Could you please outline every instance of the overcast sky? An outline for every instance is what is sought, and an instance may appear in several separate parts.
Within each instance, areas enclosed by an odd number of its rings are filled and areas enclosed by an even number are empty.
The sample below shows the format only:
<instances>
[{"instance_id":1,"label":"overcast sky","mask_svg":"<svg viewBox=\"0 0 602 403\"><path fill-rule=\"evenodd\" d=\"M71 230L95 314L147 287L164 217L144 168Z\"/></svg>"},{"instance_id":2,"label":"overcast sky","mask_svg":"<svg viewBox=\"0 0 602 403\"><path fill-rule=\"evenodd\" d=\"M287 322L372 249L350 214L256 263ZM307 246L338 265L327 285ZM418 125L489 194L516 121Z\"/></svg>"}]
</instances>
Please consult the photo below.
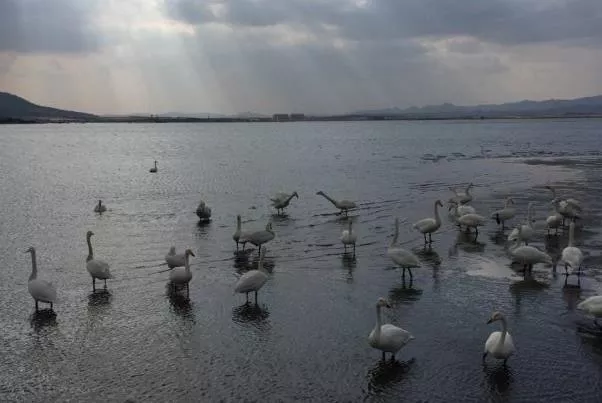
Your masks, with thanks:
<instances>
[{"instance_id":1,"label":"overcast sky","mask_svg":"<svg viewBox=\"0 0 602 403\"><path fill-rule=\"evenodd\" d=\"M15 93L37 103L97 113L214 112L218 113L263 112L341 113L362 109L433 104L448 102L459 104L494 103L525 99L570 98L602 94L602 0L0 0L0 90Z\"/></svg>"}]
</instances>

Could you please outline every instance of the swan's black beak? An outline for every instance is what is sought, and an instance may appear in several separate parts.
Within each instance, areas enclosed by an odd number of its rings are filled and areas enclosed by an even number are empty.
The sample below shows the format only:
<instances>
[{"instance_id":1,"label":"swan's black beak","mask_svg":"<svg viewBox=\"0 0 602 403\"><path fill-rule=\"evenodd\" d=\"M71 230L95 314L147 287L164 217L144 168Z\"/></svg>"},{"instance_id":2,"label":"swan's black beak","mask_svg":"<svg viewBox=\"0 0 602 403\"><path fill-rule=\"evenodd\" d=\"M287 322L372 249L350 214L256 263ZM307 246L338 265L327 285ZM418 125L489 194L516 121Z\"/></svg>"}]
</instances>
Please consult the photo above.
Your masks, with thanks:
<instances>
[{"instance_id":1,"label":"swan's black beak","mask_svg":"<svg viewBox=\"0 0 602 403\"><path fill-rule=\"evenodd\" d=\"M490 319L485 323L490 324L494 321L491 319Z\"/></svg>"},{"instance_id":2,"label":"swan's black beak","mask_svg":"<svg viewBox=\"0 0 602 403\"><path fill-rule=\"evenodd\" d=\"M499 226L500 223L499 214L496 214L496 222Z\"/></svg>"},{"instance_id":3,"label":"swan's black beak","mask_svg":"<svg viewBox=\"0 0 602 403\"><path fill-rule=\"evenodd\" d=\"M190 254L191 256L195 256L195 255L191 250Z\"/></svg>"},{"instance_id":4,"label":"swan's black beak","mask_svg":"<svg viewBox=\"0 0 602 403\"><path fill-rule=\"evenodd\" d=\"M391 308L391 305L388 303L387 302L385 306L388 308Z\"/></svg>"}]
</instances>

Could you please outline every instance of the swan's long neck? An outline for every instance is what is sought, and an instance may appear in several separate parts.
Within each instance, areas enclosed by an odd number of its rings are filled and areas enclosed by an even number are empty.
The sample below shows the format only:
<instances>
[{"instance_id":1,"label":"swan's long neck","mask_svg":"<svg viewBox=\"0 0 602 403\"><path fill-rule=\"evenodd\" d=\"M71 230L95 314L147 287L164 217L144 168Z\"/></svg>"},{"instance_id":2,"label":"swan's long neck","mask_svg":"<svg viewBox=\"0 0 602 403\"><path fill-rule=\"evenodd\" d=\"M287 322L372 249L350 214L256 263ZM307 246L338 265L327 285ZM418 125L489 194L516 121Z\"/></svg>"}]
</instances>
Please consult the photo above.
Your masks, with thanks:
<instances>
[{"instance_id":1,"label":"swan's long neck","mask_svg":"<svg viewBox=\"0 0 602 403\"><path fill-rule=\"evenodd\" d=\"M569 227L569 235L568 246L571 247L573 246L574 242L574 225L572 222L571 225Z\"/></svg>"},{"instance_id":2,"label":"swan's long neck","mask_svg":"<svg viewBox=\"0 0 602 403\"><path fill-rule=\"evenodd\" d=\"M349 231L349 235L353 234L352 233L352 222L353 221L349 220L348 231Z\"/></svg>"},{"instance_id":3,"label":"swan's long neck","mask_svg":"<svg viewBox=\"0 0 602 403\"><path fill-rule=\"evenodd\" d=\"M93 251L91 242L91 238L89 235L87 238L88 252L89 250L88 260L91 260L93 257Z\"/></svg>"},{"instance_id":4,"label":"swan's long neck","mask_svg":"<svg viewBox=\"0 0 602 403\"><path fill-rule=\"evenodd\" d=\"M321 195L331 202L333 205L337 206L338 202L330 197L326 194L322 192Z\"/></svg>"},{"instance_id":5,"label":"swan's long neck","mask_svg":"<svg viewBox=\"0 0 602 403\"><path fill-rule=\"evenodd\" d=\"M185 269L186 273L190 273L189 257L188 253L185 253Z\"/></svg>"},{"instance_id":6,"label":"swan's long neck","mask_svg":"<svg viewBox=\"0 0 602 403\"><path fill-rule=\"evenodd\" d=\"M528 225L531 226L532 220L532 211L533 205L531 204L529 204L528 209Z\"/></svg>"},{"instance_id":7,"label":"swan's long neck","mask_svg":"<svg viewBox=\"0 0 602 403\"><path fill-rule=\"evenodd\" d=\"M35 250L32 250L31 252L32 264L32 271L29 278L29 281L36 279L37 275L37 269L36 254Z\"/></svg>"},{"instance_id":8,"label":"swan's long neck","mask_svg":"<svg viewBox=\"0 0 602 403\"><path fill-rule=\"evenodd\" d=\"M239 215L237 218L237 224L236 231L239 232L241 231L241 219Z\"/></svg>"},{"instance_id":9,"label":"swan's long neck","mask_svg":"<svg viewBox=\"0 0 602 403\"><path fill-rule=\"evenodd\" d=\"M465 194L468 196L470 196L470 190L472 186L472 184L469 184L466 189Z\"/></svg>"},{"instance_id":10,"label":"swan's long neck","mask_svg":"<svg viewBox=\"0 0 602 403\"><path fill-rule=\"evenodd\" d=\"M382 322L381 313L381 309L380 305L377 305L376 310L376 323L374 331L375 338L378 340L380 339Z\"/></svg>"},{"instance_id":11,"label":"swan's long neck","mask_svg":"<svg viewBox=\"0 0 602 403\"><path fill-rule=\"evenodd\" d=\"M394 247L398 239L399 231L399 222L397 218L395 221L395 225L394 236L390 244L391 249L393 247Z\"/></svg>"},{"instance_id":12,"label":"swan's long neck","mask_svg":"<svg viewBox=\"0 0 602 403\"><path fill-rule=\"evenodd\" d=\"M506 199L504 208L508 208L509 207L511 203L511 199L509 198L507 199Z\"/></svg>"},{"instance_id":13,"label":"swan's long neck","mask_svg":"<svg viewBox=\"0 0 602 403\"><path fill-rule=\"evenodd\" d=\"M505 342L505 340L507 333L507 323L505 318L503 316L501 319L502 327L502 331L501 336L498 343L499 346L503 346Z\"/></svg>"},{"instance_id":14,"label":"swan's long neck","mask_svg":"<svg viewBox=\"0 0 602 403\"><path fill-rule=\"evenodd\" d=\"M293 192L286 200L285 203L286 204L290 203L290 202L295 195Z\"/></svg>"},{"instance_id":15,"label":"swan's long neck","mask_svg":"<svg viewBox=\"0 0 602 403\"><path fill-rule=\"evenodd\" d=\"M436 201L434 207L434 211L435 219L438 224L440 224L441 220L439 214L439 210L438 212L439 205L438 201ZM457 209L456 210L457 212Z\"/></svg>"}]
</instances>

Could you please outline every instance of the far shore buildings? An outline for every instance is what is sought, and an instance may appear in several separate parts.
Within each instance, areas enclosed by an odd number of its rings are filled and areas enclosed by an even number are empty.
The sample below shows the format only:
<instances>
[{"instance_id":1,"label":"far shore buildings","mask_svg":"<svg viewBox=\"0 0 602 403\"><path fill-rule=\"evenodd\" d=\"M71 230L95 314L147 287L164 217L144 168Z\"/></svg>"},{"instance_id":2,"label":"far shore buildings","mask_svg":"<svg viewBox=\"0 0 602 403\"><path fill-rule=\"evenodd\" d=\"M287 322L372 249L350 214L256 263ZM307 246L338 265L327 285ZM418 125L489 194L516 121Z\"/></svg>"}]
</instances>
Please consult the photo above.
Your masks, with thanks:
<instances>
[{"instance_id":1,"label":"far shore buildings","mask_svg":"<svg viewBox=\"0 0 602 403\"><path fill-rule=\"evenodd\" d=\"M305 115L302 113L293 113L289 114L274 114L272 118L273 121L278 122L300 121L306 120L305 119Z\"/></svg>"}]
</instances>

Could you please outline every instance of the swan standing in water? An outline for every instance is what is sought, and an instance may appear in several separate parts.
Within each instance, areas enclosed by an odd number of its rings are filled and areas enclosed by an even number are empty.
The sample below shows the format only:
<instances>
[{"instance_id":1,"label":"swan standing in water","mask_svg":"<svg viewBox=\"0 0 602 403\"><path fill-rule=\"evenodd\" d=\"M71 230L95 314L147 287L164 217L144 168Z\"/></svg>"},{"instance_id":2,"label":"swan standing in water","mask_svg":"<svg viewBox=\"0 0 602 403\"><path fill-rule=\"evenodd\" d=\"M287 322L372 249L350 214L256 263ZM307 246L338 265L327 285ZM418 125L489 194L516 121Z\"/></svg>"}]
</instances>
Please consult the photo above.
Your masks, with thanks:
<instances>
[{"instance_id":1,"label":"swan standing in water","mask_svg":"<svg viewBox=\"0 0 602 403\"><path fill-rule=\"evenodd\" d=\"M532 246L520 245L521 233L521 225L517 225L517 229L519 233L517 238L515 240L515 245L510 248L510 253L514 260L522 264L526 274L528 270L532 270L534 264L541 263L553 264L551 256Z\"/></svg>"},{"instance_id":2,"label":"swan standing in water","mask_svg":"<svg viewBox=\"0 0 602 403\"><path fill-rule=\"evenodd\" d=\"M553 200L557 200L561 203L567 205L565 206L569 207L577 213L581 213L582 211L581 203L575 199L572 198L564 199L557 197L556 191L553 187L549 185L545 187L551 191Z\"/></svg>"},{"instance_id":3,"label":"swan standing in water","mask_svg":"<svg viewBox=\"0 0 602 403\"><path fill-rule=\"evenodd\" d=\"M98 213L102 213L106 211L106 206L104 205L102 205L102 201L100 200L99 200L97 205L95 206L94 211L94 212Z\"/></svg>"},{"instance_id":4,"label":"swan standing in water","mask_svg":"<svg viewBox=\"0 0 602 403\"><path fill-rule=\"evenodd\" d=\"M186 289L187 297L189 297L189 283L192 278L192 273L190 270L189 260L189 256L195 256L193 252L189 249L187 249L184 254L185 258L184 267L179 267L175 268L170 272L169 277L170 281L173 286L175 291L178 285L185 285Z\"/></svg>"},{"instance_id":5,"label":"swan standing in water","mask_svg":"<svg viewBox=\"0 0 602 403\"><path fill-rule=\"evenodd\" d=\"M350 218L348 224L348 229L342 231L341 238L340 237L342 244L343 242L345 253L347 250L347 246L349 245L353 245L353 252L355 256L356 245L357 235L352 229L352 221Z\"/></svg>"},{"instance_id":6,"label":"swan standing in water","mask_svg":"<svg viewBox=\"0 0 602 403\"><path fill-rule=\"evenodd\" d=\"M113 277L110 272L110 268L109 264L101 260L95 259L93 254L93 250L91 242L91 237L95 234L91 231L87 231L86 237L88 248L89 253L86 259L86 267L93 280L93 291L95 291L95 279L104 280L104 288L107 289L106 279L112 279Z\"/></svg>"},{"instance_id":7,"label":"swan standing in water","mask_svg":"<svg viewBox=\"0 0 602 403\"><path fill-rule=\"evenodd\" d=\"M155 159L154 163L154 167L149 170L150 173L157 173L158 169L157 168L157 162Z\"/></svg>"},{"instance_id":8,"label":"swan standing in water","mask_svg":"<svg viewBox=\"0 0 602 403\"><path fill-rule=\"evenodd\" d=\"M322 191L318 191L316 194L322 196L328 200L346 216L348 215L348 210L353 209L357 207L356 203L353 202L348 200L344 200L338 201L330 197Z\"/></svg>"},{"instance_id":9,"label":"swan standing in water","mask_svg":"<svg viewBox=\"0 0 602 403\"><path fill-rule=\"evenodd\" d=\"M470 189L474 186L472 182L467 186L465 192L458 192L456 188L450 187L450 190L456 195L451 199L449 199L455 201L459 204L465 204L471 201L472 201L473 197L471 193L470 194Z\"/></svg>"},{"instance_id":10,"label":"swan standing in water","mask_svg":"<svg viewBox=\"0 0 602 403\"><path fill-rule=\"evenodd\" d=\"M498 331L492 332L486 341L483 356L484 361L489 353L496 359L503 359L505 366L509 357L514 354L515 348L512 337L507 329L507 323L504 315L500 312L495 312L487 322L488 325L496 321L501 321L502 325L502 332Z\"/></svg>"},{"instance_id":11,"label":"swan standing in water","mask_svg":"<svg viewBox=\"0 0 602 403\"><path fill-rule=\"evenodd\" d=\"M53 310L53 303L56 302L57 296L57 292L55 286L50 282L37 278L37 268L36 251L34 247L30 247L23 253L30 253L32 260L32 269L28 283L28 290L35 302L36 312L39 310L38 303L42 302L50 304L50 309Z\"/></svg>"},{"instance_id":12,"label":"swan standing in water","mask_svg":"<svg viewBox=\"0 0 602 403\"><path fill-rule=\"evenodd\" d=\"M575 274L579 275L581 271L581 264L584 257L582 252L579 248L574 246L574 237L575 225L572 221L569 226L569 238L567 247L564 248L562 252L561 259L564 263L565 269L565 274L568 275L568 267L570 267L573 274L576 270L578 272Z\"/></svg>"},{"instance_id":13,"label":"swan standing in water","mask_svg":"<svg viewBox=\"0 0 602 403\"><path fill-rule=\"evenodd\" d=\"M529 242L535 236L535 232L532 226L532 211L534 203L529 201L528 208L528 215L526 224L523 224L516 228L509 234L507 239L511 242L519 239L519 241L524 241L527 246ZM520 231L518 229L520 226Z\"/></svg>"},{"instance_id":14,"label":"swan standing in water","mask_svg":"<svg viewBox=\"0 0 602 403\"><path fill-rule=\"evenodd\" d=\"M283 193L278 193L274 198L270 198L273 207L277 209L277 214L279 215L284 213L284 209L288 206L290 202L293 197L299 198L298 194L296 191L291 194Z\"/></svg>"},{"instance_id":15,"label":"swan standing in water","mask_svg":"<svg viewBox=\"0 0 602 403\"><path fill-rule=\"evenodd\" d=\"M249 270L240 277L235 286L235 293L242 293L246 294L246 302L249 302L248 294L251 292L255 292L255 303L257 303L258 292L268 280L268 274L263 267L263 264L265 249L260 251L259 257L258 268L253 270Z\"/></svg>"},{"instance_id":16,"label":"swan standing in water","mask_svg":"<svg viewBox=\"0 0 602 403\"><path fill-rule=\"evenodd\" d=\"M259 248L258 251L260 254L261 250L261 246L266 243L274 239L275 235L273 230L271 220L266 225L265 230L256 231L245 235L244 238L241 236L238 242L248 242Z\"/></svg>"},{"instance_id":17,"label":"swan standing in water","mask_svg":"<svg viewBox=\"0 0 602 403\"><path fill-rule=\"evenodd\" d=\"M434 212L435 218L426 218L419 221L413 224L413 228L421 232L424 236L425 245L432 242L431 234L439 229L441 225L441 221L438 210L438 207L443 207L441 200L437 200L434 204ZM428 232L429 237L428 242L426 236Z\"/></svg>"},{"instance_id":18,"label":"swan standing in water","mask_svg":"<svg viewBox=\"0 0 602 403\"><path fill-rule=\"evenodd\" d=\"M558 199L554 199L552 202L556 210L562 217L562 226L565 227L565 220L567 219L573 222L580 217L580 211L567 202L568 201Z\"/></svg>"},{"instance_id":19,"label":"swan standing in water","mask_svg":"<svg viewBox=\"0 0 602 403\"><path fill-rule=\"evenodd\" d=\"M411 252L405 249L394 246L397 242L399 233L399 219L395 217L395 229L394 236L387 250L387 254L392 261L397 265L402 268L402 277L405 277L406 268L409 272L410 278L413 279L413 275L410 268L417 268L421 266L418 257Z\"/></svg>"},{"instance_id":20,"label":"swan standing in water","mask_svg":"<svg viewBox=\"0 0 602 403\"><path fill-rule=\"evenodd\" d=\"M410 341L414 339L413 335L407 331L391 324L382 324L381 311L381 307L391 308L389 302L383 298L378 298L376 305L376 325L369 335L368 340L371 347L381 350L383 360L385 360L385 353L388 352L392 354L391 359L395 361L395 354Z\"/></svg>"},{"instance_id":21,"label":"swan standing in water","mask_svg":"<svg viewBox=\"0 0 602 403\"><path fill-rule=\"evenodd\" d=\"M237 214L237 225L236 230L232 237L235 242L236 242L236 247L238 251L239 247L239 243L243 245L243 252L248 241L247 240L248 236L252 233L250 232L246 232L242 231L241 226L241 216Z\"/></svg>"},{"instance_id":22,"label":"swan standing in water","mask_svg":"<svg viewBox=\"0 0 602 403\"><path fill-rule=\"evenodd\" d=\"M491 214L491 218L495 218L498 225L501 224L502 226L502 231L505 227L505 222L513 218L516 214L516 210L514 207L510 207L511 203L513 206L514 202L510 197L506 199L505 204L503 209L495 211Z\"/></svg>"},{"instance_id":23,"label":"swan standing in water","mask_svg":"<svg viewBox=\"0 0 602 403\"><path fill-rule=\"evenodd\" d=\"M594 322L597 327L602 327L598 322L598 318L602 317L602 296L593 296L586 299L577 305L577 309L585 311L594 317Z\"/></svg>"},{"instance_id":24,"label":"swan standing in water","mask_svg":"<svg viewBox=\"0 0 602 403\"><path fill-rule=\"evenodd\" d=\"M172 246L169 251L165 256L165 260L170 270L171 269L178 267L183 267L185 264L186 258L186 254L184 253L177 254L176 251L176 247Z\"/></svg>"},{"instance_id":25,"label":"swan standing in water","mask_svg":"<svg viewBox=\"0 0 602 403\"><path fill-rule=\"evenodd\" d=\"M558 228L562 226L563 221L563 217L558 211L557 205L555 203L554 205L554 210L553 214L547 217L546 220L547 233L550 235L550 230L552 229L556 230L554 235L558 235Z\"/></svg>"},{"instance_id":26,"label":"swan standing in water","mask_svg":"<svg viewBox=\"0 0 602 403\"><path fill-rule=\"evenodd\" d=\"M206 205L206 203L202 200L201 200L196 210L196 214L202 222L203 221L208 221L211 217L212 211L210 207Z\"/></svg>"}]
</instances>

